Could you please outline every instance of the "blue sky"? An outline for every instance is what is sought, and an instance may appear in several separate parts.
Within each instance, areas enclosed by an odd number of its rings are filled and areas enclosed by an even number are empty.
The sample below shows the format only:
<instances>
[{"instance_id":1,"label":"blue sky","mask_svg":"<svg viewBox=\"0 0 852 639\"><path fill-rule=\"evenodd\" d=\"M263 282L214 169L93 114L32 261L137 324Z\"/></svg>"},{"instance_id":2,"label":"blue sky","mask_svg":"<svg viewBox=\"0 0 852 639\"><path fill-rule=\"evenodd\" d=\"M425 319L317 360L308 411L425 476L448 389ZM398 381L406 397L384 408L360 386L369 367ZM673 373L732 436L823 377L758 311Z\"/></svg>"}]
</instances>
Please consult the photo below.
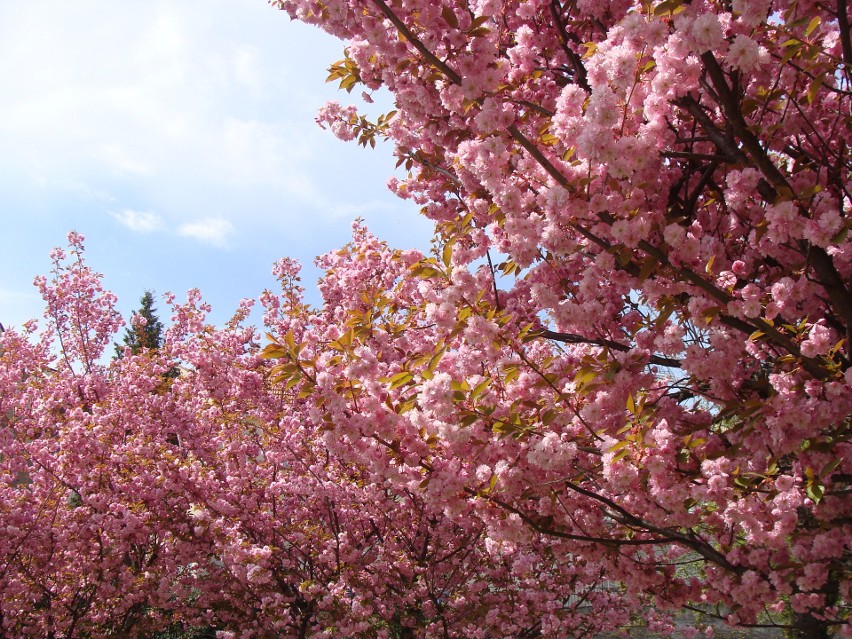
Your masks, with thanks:
<instances>
[{"instance_id":1,"label":"blue sky","mask_svg":"<svg viewBox=\"0 0 852 639\"><path fill-rule=\"evenodd\" d=\"M342 57L343 43L294 21L261 0L34 0L0 3L0 238L0 321L8 327L41 315L42 305L31 279L49 270L48 250L63 244L70 228L86 235L87 261L104 275L104 285L119 295L120 309L126 318L146 289L179 295L196 286L213 305L215 322L225 321L241 297L253 297L275 284L269 272L274 259L287 255L303 261L310 298L318 272L310 266L314 256L346 243L353 218L361 215L373 231L396 246L428 248L431 227L410 204L397 199L385 187L395 163L388 148L367 149L337 140L313 122L318 107L332 98L347 103L360 100L324 82L329 64Z\"/></svg>"}]
</instances>

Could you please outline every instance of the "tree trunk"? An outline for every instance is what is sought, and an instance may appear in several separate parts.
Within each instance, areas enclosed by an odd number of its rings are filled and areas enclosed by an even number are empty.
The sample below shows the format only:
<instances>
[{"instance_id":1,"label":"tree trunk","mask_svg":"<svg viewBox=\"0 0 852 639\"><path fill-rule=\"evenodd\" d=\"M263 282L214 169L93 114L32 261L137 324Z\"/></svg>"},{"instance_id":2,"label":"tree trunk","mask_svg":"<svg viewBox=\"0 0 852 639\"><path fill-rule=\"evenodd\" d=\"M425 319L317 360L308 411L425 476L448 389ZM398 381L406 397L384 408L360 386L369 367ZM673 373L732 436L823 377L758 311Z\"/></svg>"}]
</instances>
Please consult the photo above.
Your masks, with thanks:
<instances>
[{"instance_id":1,"label":"tree trunk","mask_svg":"<svg viewBox=\"0 0 852 639\"><path fill-rule=\"evenodd\" d=\"M826 623L815 618L811 614L794 613L792 622L793 628L789 633L790 639L828 639L829 635L829 628Z\"/></svg>"}]
</instances>

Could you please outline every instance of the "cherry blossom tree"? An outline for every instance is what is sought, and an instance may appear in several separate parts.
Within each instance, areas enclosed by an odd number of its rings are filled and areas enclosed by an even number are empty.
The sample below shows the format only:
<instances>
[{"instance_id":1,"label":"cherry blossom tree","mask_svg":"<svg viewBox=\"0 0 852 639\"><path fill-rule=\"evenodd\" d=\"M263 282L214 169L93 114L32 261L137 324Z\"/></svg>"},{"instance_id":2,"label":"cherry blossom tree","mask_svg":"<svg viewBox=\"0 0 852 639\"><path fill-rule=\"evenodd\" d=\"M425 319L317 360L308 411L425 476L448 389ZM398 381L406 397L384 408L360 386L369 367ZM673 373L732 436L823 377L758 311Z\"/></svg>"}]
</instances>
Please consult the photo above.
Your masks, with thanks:
<instances>
[{"instance_id":1,"label":"cherry blossom tree","mask_svg":"<svg viewBox=\"0 0 852 639\"><path fill-rule=\"evenodd\" d=\"M100 288L101 277L85 264L82 235L71 233L68 251L54 250L52 276L35 279L46 302L45 327L40 333L34 321L0 337L0 439L0 526L0 637L150 637L154 631L212 627L223 637L534 637L546 632L587 636L628 623L630 609L598 570L566 563L564 543L549 536L525 534L523 552L514 552L514 541L496 542L476 504L461 502L450 508L414 487L392 480L392 466L360 463L363 441L337 440L316 400L282 379L261 356L256 330L244 324L253 303L245 300L227 326L215 328L206 321L210 308L194 290L183 304L168 296L172 323L156 348L127 349L122 358L106 360L104 352L121 327L114 296ZM303 304L294 263L285 260L275 269L283 284L282 294L265 293L266 322L279 334L320 326L319 314Z\"/></svg>"},{"instance_id":2,"label":"cherry blossom tree","mask_svg":"<svg viewBox=\"0 0 852 639\"><path fill-rule=\"evenodd\" d=\"M344 139L393 144L401 172L389 185L436 222L434 254L392 249L356 222L350 244L319 258L321 306L305 304L295 262L284 259L274 269L282 290L263 294L266 346L246 322L251 302L242 303L227 326L214 327L198 290L179 303L168 297L172 321L160 345L104 364L104 351L122 326L113 299L83 260L83 237L72 232L68 251L54 250L52 275L35 280L47 305L42 331L32 323L0 334L0 638L138 636L167 627L211 627L223 637L589 637L642 621L650 631L669 636L687 612L699 621L681 631L687 638L717 619L739 627L775 627L809 639L852 633L849 617L852 544L849 336L852 320L849 168L851 51L848 4L802 0L614 2L564 1L279 0L275 5L348 41L345 56L329 73L344 89L390 90L396 109L373 120L350 106L326 105L318 120Z\"/></svg>"},{"instance_id":3,"label":"cherry blossom tree","mask_svg":"<svg viewBox=\"0 0 852 639\"><path fill-rule=\"evenodd\" d=\"M563 543L565 563L600 571L623 588L623 600L640 606L650 598L656 611L692 611L742 627L776 626L808 638L849 631L851 512L849 336L852 325L852 248L849 231L852 50L847 2L728 1L445 0L276 0L273 5L346 41L345 58L330 68L343 89L390 90L395 110L375 120L334 102L323 108L318 121L340 137L366 144L389 140L404 174L388 184L436 223L435 253L429 257L390 250L358 227L352 246L322 259L324 306L314 317L294 316L277 328L265 354L278 362L274 379L301 394L329 426L328 448L345 445L360 463L451 513L474 507L487 526L485 545L492 553L525 553L529 537L549 536Z\"/></svg>"}]
</instances>

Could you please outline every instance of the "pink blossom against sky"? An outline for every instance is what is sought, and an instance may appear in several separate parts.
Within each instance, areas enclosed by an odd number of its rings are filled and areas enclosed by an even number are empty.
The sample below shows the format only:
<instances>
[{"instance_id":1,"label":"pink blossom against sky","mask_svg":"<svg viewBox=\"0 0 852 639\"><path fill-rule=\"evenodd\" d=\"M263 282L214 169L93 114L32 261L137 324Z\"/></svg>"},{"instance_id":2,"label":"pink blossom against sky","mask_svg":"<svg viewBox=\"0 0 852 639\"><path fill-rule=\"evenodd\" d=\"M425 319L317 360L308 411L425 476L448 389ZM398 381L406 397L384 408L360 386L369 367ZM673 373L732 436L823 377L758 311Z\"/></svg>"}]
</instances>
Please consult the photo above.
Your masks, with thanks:
<instances>
[{"instance_id":1,"label":"pink blossom against sky","mask_svg":"<svg viewBox=\"0 0 852 639\"><path fill-rule=\"evenodd\" d=\"M73 228L87 236L87 260L105 275L104 285L116 292L126 316L145 289L182 295L189 288L198 286L213 305L216 322L226 320L241 297L253 297L274 283L270 266L282 255L294 256L309 266L314 256L343 244L351 234L350 222L359 215L382 237L400 246L425 245L430 225L385 188L395 162L388 147L372 150L341 142L315 124L316 111L331 98L347 104L350 97L325 81L328 65L342 57L342 44L313 28L294 22L261 0L167 0L127 3L93 0L77 3L46 0L35 3L1 3L0 10L0 211L3 249L0 253L0 322L8 326L41 315L42 303L32 282L34 275L48 272L50 248L65 244L66 233ZM318 271L306 270L309 294ZM376 95L375 113L391 108Z\"/></svg>"}]
</instances>

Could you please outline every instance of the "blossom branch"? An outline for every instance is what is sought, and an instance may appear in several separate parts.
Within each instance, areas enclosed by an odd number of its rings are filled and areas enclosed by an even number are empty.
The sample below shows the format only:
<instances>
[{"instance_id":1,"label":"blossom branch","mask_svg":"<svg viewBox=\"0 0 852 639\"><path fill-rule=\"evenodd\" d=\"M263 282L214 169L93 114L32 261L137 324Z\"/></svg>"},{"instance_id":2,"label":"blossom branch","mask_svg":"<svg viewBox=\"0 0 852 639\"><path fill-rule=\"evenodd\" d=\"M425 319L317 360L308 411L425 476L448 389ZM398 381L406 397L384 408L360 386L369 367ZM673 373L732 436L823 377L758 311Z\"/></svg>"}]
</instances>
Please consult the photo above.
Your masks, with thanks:
<instances>
[{"instance_id":1,"label":"blossom branch","mask_svg":"<svg viewBox=\"0 0 852 639\"><path fill-rule=\"evenodd\" d=\"M461 77L444 62L432 53L413 33L405 24L387 5L383 0L371 0L397 29L427 61L440 71L455 84L461 85Z\"/></svg>"},{"instance_id":2,"label":"blossom branch","mask_svg":"<svg viewBox=\"0 0 852 639\"><path fill-rule=\"evenodd\" d=\"M590 344L604 347L621 352L629 352L632 347L611 340L599 338L587 338L577 334L557 332L545 328L537 333L542 337L564 343L579 344ZM670 368L681 368L682 364L679 360L652 354L649 357L649 363Z\"/></svg>"},{"instance_id":3,"label":"blossom branch","mask_svg":"<svg viewBox=\"0 0 852 639\"><path fill-rule=\"evenodd\" d=\"M722 69L712 52L708 51L700 55L719 97L719 103L732 129L753 161L777 192L794 196L793 191L784 176L772 161L756 136L752 133L744 119L737 100L728 84ZM820 247L801 241L800 245L804 254L808 255L810 261L830 297L835 308L841 317L846 329L847 338L852 339L852 294L837 271L830 256ZM806 211L801 212L806 215Z\"/></svg>"}]
</instances>

